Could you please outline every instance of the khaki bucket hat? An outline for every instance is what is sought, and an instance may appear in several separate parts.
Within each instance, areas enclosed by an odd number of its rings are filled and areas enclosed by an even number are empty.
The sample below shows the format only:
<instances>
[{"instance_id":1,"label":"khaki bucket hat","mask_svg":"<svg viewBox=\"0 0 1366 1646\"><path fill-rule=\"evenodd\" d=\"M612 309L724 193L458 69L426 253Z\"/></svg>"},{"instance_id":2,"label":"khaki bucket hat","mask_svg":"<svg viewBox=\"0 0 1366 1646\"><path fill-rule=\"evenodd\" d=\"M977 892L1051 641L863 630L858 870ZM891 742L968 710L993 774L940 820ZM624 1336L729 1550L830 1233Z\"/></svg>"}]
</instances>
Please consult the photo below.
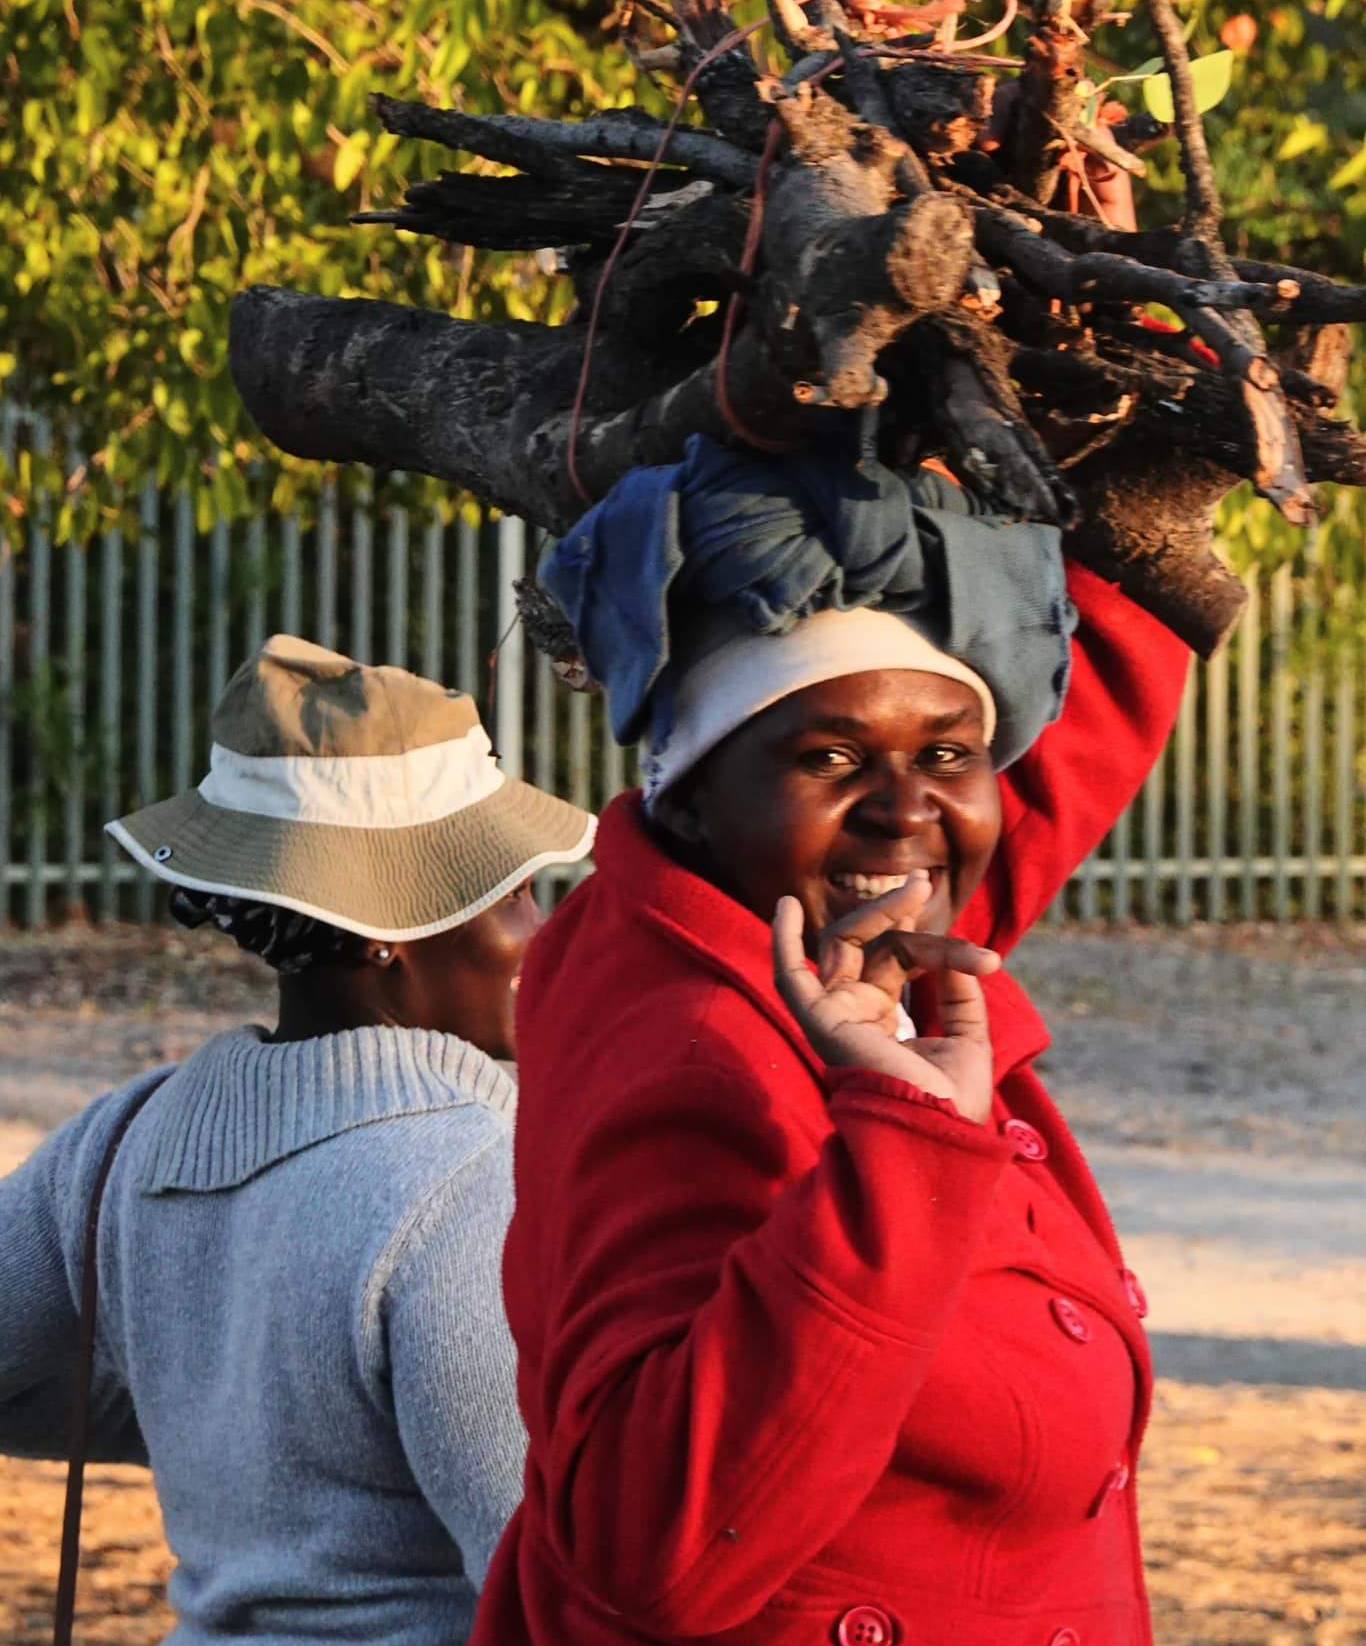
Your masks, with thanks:
<instances>
[{"instance_id":1,"label":"khaki bucket hat","mask_svg":"<svg viewBox=\"0 0 1366 1646\"><path fill-rule=\"evenodd\" d=\"M370 667L291 635L275 635L234 674L212 716L211 769L199 787L106 824L108 831L138 862L172 884L279 905L364 936L394 941L415 940L452 928L478 915L543 867L579 861L591 848L596 820L591 815L500 771L472 698L396 667Z\"/></svg>"}]
</instances>

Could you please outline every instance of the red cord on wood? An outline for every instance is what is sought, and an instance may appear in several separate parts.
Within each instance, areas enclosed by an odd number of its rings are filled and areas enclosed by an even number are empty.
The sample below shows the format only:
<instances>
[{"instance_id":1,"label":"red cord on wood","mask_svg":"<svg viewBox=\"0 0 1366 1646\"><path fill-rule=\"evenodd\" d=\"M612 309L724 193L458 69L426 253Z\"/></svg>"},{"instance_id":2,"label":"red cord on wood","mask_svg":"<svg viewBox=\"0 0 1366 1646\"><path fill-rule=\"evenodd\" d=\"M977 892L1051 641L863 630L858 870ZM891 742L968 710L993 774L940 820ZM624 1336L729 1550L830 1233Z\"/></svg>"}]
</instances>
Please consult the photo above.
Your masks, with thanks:
<instances>
[{"instance_id":1,"label":"red cord on wood","mask_svg":"<svg viewBox=\"0 0 1366 1646\"><path fill-rule=\"evenodd\" d=\"M696 81L710 64L770 23L766 16L725 36L706 52L693 68L682 87L678 103L645 174L632 206L599 278L590 315L583 360L573 407L567 454L568 477L584 503L589 506L594 501L580 479L577 462L577 442L591 369L592 350L596 335L603 295L679 123Z\"/></svg>"},{"instance_id":2,"label":"red cord on wood","mask_svg":"<svg viewBox=\"0 0 1366 1646\"><path fill-rule=\"evenodd\" d=\"M743 292L737 291L731 296L727 308L716 368L716 392L718 406L728 426L750 446L772 453L782 453L792 448L758 435L743 423L730 400L727 381L730 350L744 301ZM741 275L747 279L756 267L763 226L765 191L768 174L782 134L781 122L775 117L770 123L756 180L747 233L740 266Z\"/></svg>"}]
</instances>

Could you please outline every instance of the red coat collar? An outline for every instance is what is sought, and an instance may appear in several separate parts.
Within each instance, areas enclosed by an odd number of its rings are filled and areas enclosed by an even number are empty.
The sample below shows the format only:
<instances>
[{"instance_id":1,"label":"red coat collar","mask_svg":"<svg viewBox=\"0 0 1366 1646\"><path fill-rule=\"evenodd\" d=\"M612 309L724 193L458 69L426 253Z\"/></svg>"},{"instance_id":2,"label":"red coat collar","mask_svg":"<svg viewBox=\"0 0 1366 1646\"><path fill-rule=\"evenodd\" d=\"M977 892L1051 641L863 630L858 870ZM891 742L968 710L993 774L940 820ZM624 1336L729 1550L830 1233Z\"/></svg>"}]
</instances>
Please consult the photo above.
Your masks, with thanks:
<instances>
[{"instance_id":1,"label":"red coat collar","mask_svg":"<svg viewBox=\"0 0 1366 1646\"><path fill-rule=\"evenodd\" d=\"M778 995L773 980L771 934L768 925L726 893L676 862L656 843L647 825L639 790L620 795L602 814L595 842L596 875L642 919L665 938L743 994L780 1031L818 1078L825 1066Z\"/></svg>"}]
</instances>

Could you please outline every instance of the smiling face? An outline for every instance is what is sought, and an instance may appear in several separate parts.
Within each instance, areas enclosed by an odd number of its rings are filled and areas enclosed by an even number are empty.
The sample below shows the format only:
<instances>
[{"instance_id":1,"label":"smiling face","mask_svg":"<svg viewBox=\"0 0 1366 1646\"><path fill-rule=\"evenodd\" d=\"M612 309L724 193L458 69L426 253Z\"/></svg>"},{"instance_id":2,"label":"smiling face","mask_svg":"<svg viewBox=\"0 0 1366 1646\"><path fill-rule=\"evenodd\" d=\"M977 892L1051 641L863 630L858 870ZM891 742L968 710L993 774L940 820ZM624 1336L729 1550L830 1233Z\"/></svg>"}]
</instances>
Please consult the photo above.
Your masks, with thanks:
<instances>
[{"instance_id":1,"label":"smiling face","mask_svg":"<svg viewBox=\"0 0 1366 1646\"><path fill-rule=\"evenodd\" d=\"M1000 797L984 737L981 702L969 685L937 675L913 670L888 670L844 676L794 693L748 721L705 758L680 784L676 802L712 879L767 922L782 894L796 895L804 907L808 942L828 923L903 882L912 869L929 869L933 891L919 929L946 933L985 874L1000 833Z\"/></svg>"}]
</instances>

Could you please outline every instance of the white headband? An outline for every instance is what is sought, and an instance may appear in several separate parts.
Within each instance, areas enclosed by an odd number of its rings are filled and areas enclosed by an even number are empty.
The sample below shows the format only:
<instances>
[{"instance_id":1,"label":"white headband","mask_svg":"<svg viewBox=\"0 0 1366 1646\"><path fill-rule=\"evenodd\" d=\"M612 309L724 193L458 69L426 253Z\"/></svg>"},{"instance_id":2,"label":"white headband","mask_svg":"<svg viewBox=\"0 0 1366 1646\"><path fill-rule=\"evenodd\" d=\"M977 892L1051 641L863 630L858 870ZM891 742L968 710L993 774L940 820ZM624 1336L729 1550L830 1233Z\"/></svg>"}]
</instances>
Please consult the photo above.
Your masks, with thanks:
<instances>
[{"instance_id":1,"label":"white headband","mask_svg":"<svg viewBox=\"0 0 1366 1646\"><path fill-rule=\"evenodd\" d=\"M875 670L908 669L940 675L967 684L981 700L986 743L990 744L996 731L996 707L985 681L963 662L946 654L904 619L883 610L858 608L817 612L783 635L761 635L748 630L705 652L687 667L677 686L673 730L650 750L644 766L646 807L652 807L658 796L741 724L795 692L824 681Z\"/></svg>"}]
</instances>

